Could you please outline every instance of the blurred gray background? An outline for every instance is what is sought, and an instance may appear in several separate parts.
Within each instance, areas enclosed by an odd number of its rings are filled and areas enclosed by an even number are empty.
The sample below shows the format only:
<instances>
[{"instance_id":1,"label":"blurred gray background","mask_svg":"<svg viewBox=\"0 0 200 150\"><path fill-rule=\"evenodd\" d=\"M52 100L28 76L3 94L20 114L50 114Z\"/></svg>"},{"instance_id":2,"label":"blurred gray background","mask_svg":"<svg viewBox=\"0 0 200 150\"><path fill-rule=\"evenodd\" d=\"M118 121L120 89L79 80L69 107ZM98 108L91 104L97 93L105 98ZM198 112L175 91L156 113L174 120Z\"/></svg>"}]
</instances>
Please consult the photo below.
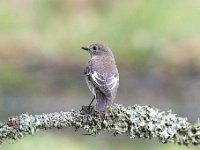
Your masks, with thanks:
<instances>
[{"instance_id":1,"label":"blurred gray background","mask_svg":"<svg viewBox=\"0 0 200 150\"><path fill-rule=\"evenodd\" d=\"M120 75L120 85L116 103L120 103L126 106L135 104L156 106L162 110L167 110L172 109L172 111L182 117L188 117L188 121L195 122L200 115L199 103L200 104L200 28L200 1L196 0L126 0L128 1L112 0L108 1L104 0L78 0L74 1L64 0L9 0L0 2L0 118L2 122L12 115L18 115L23 112L28 112L34 114L45 113L57 111L68 111L72 109L78 109L83 105L89 104L92 96L86 85L83 75L83 69L90 58L89 54L79 48L96 42L106 44L112 49L116 59ZM106 133L96 137L90 136L82 136L82 131L76 133L71 129L64 129L41 132L33 136L29 136L13 144L6 143L0 146L0 149L20 150L27 149L45 150L58 149L62 150L67 149L136 149L182 149L186 148L171 144L162 145L158 144L157 140L131 140L124 136L114 137Z\"/></svg>"}]
</instances>

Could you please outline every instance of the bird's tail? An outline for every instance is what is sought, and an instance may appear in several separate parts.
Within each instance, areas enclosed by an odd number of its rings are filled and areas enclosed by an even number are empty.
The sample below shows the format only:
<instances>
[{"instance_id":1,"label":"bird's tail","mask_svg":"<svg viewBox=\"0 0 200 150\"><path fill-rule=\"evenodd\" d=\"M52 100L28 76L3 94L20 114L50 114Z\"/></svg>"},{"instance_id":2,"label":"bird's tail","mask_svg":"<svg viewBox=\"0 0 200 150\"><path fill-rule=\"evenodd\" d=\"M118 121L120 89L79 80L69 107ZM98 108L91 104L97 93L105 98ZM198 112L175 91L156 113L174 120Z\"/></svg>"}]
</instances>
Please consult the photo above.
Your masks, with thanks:
<instances>
[{"instance_id":1,"label":"bird's tail","mask_svg":"<svg viewBox=\"0 0 200 150\"><path fill-rule=\"evenodd\" d=\"M107 108L111 106L112 102L111 97L106 96L105 94L99 91L97 91L96 94L96 103L97 101L96 106L96 110L100 112L104 112L108 109Z\"/></svg>"}]
</instances>

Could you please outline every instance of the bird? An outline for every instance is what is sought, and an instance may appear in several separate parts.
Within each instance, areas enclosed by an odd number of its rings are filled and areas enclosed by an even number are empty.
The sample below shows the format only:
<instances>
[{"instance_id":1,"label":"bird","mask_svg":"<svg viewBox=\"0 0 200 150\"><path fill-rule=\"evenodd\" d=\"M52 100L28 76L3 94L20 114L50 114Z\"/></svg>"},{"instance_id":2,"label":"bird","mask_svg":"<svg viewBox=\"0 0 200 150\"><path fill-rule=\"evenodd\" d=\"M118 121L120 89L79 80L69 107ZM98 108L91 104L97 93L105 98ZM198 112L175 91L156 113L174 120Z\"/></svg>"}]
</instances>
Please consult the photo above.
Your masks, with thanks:
<instances>
[{"instance_id":1,"label":"bird","mask_svg":"<svg viewBox=\"0 0 200 150\"><path fill-rule=\"evenodd\" d=\"M96 108L95 106L96 111L101 112L106 112L106 111L112 104L117 95L117 91L119 84L119 75L114 56L111 49L105 45L97 43L98 44L92 44L86 47L80 47L84 50L85 50L90 53L91 58L88 62L84 70L84 76L89 89L93 95L93 98L89 105L90 107L94 100L96 100Z\"/></svg>"}]
</instances>

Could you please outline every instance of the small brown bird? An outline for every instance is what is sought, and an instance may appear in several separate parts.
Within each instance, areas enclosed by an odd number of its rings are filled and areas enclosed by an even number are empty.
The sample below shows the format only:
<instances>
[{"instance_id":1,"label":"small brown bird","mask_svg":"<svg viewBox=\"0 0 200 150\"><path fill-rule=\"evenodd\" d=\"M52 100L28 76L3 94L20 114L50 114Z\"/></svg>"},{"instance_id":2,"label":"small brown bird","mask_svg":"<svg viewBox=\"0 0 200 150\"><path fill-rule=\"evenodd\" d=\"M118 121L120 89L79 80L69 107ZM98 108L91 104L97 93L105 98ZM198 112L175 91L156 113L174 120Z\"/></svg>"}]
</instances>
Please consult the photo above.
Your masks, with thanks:
<instances>
[{"instance_id":1,"label":"small brown bird","mask_svg":"<svg viewBox=\"0 0 200 150\"><path fill-rule=\"evenodd\" d=\"M110 48L102 44L93 44L87 47L82 47L82 48L90 53L91 57L84 71L84 75L88 86L90 90L94 96L90 104L88 105L90 106L94 100L95 98L96 100L96 110L100 112L104 112L106 111L108 107L110 107L113 102L115 98L117 93L117 89L119 85L119 76L114 57L112 52Z\"/></svg>"}]
</instances>

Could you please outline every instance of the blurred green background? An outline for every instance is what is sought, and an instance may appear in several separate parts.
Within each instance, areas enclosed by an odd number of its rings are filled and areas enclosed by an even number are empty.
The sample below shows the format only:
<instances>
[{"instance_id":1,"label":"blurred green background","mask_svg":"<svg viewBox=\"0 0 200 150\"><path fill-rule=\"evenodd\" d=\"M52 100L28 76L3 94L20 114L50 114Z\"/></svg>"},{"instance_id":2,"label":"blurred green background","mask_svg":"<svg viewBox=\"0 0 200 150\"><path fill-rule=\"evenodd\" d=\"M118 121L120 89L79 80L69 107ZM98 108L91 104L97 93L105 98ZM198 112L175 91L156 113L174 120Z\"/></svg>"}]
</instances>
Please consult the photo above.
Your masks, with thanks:
<instances>
[{"instance_id":1,"label":"blurred green background","mask_svg":"<svg viewBox=\"0 0 200 150\"><path fill-rule=\"evenodd\" d=\"M78 109L83 105L87 105L92 97L87 87L82 74L86 63L89 59L89 55L80 49L81 46L86 46L92 43L105 43L112 49L116 59L120 75L120 86L117 98L115 102L124 104L125 106L137 104L144 105L151 105L159 108L165 110L171 109L180 116L184 117L188 117L191 122L195 121L200 115L200 111L199 107L200 101L200 12L200 1L196 0L128 0L124 1L118 0L78 0L74 1L64 0L2 0L0 3L0 118L3 123L9 116L18 115L23 112L28 112L34 114L38 114L43 112L66 111L73 109ZM59 149L57 150L72 149L153 149L188 149L186 148L171 144L158 144L157 140L129 140L126 136L114 137L106 133L96 137L90 136L82 136L83 131L74 134L73 129L61 129L63 130L44 131L33 136L29 136L13 144L13 142L4 143L0 148L3 150L23 150L27 149L32 150ZM193 147L190 149L198 149Z\"/></svg>"}]
</instances>

